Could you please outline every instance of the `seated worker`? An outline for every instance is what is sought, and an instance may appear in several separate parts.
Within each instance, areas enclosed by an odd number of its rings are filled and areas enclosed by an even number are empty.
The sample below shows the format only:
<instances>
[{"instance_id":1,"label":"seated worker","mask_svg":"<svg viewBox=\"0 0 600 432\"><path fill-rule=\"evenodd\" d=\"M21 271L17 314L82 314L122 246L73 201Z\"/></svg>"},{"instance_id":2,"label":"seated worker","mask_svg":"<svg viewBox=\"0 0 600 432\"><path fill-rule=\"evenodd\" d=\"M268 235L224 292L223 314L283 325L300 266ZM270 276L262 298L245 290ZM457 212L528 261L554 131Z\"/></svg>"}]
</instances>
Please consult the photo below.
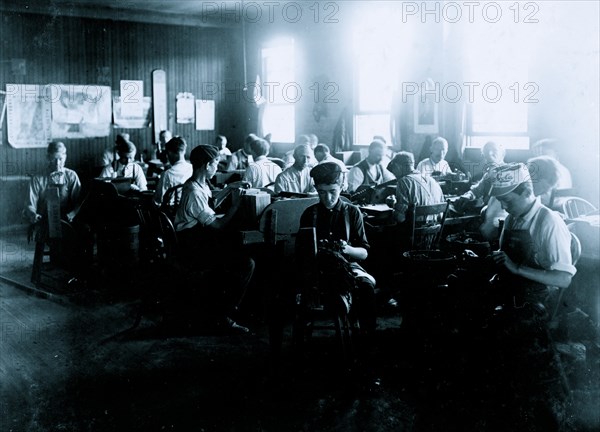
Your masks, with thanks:
<instances>
[{"instance_id":1,"label":"seated worker","mask_svg":"<svg viewBox=\"0 0 600 432\"><path fill-rule=\"evenodd\" d=\"M232 155L226 169L227 171L240 170L244 170L248 168L249 164L253 162L253 157L250 150L250 144L259 137L251 133L245 138L244 144L242 148L232 153Z\"/></svg>"},{"instance_id":2,"label":"seated worker","mask_svg":"<svg viewBox=\"0 0 600 432\"><path fill-rule=\"evenodd\" d=\"M398 180L396 187L396 201L394 215L395 220L400 223L404 222L406 218L406 212L412 203L418 206L436 204L444 202L444 196L440 186L433 178L424 175L419 171L414 169L414 157L412 153L402 151L396 154L388 166L388 169L395 175Z\"/></svg>"},{"instance_id":3,"label":"seated worker","mask_svg":"<svg viewBox=\"0 0 600 432\"><path fill-rule=\"evenodd\" d=\"M573 188L572 178L569 169L560 163L557 149L558 145L558 141L554 139L543 139L533 143L532 150L535 156L547 156L553 158L556 162L558 169L558 181L556 186L556 190L564 190Z\"/></svg>"},{"instance_id":4,"label":"seated worker","mask_svg":"<svg viewBox=\"0 0 600 432\"><path fill-rule=\"evenodd\" d=\"M533 186L535 196L540 197L541 203L550 208L553 193L558 182L559 170L557 163L553 158L546 156L539 156L528 160L527 163ZM501 206L496 197L491 197L483 211L483 216L484 220L480 227L480 231L487 240L497 240L499 235L499 219L504 220L508 214ZM487 191L491 190L491 182L494 176L495 170L491 170L488 176L488 182Z\"/></svg>"},{"instance_id":5,"label":"seated worker","mask_svg":"<svg viewBox=\"0 0 600 432\"><path fill-rule=\"evenodd\" d=\"M357 191L360 187L368 187L382 184L391 180L395 179L394 175L385 168L381 163L386 150L383 141L375 140L370 144L367 157L350 169L348 176L348 192L353 193Z\"/></svg>"},{"instance_id":6,"label":"seated worker","mask_svg":"<svg viewBox=\"0 0 600 432\"><path fill-rule=\"evenodd\" d=\"M344 162L336 158L331 155L329 147L325 144L318 144L313 150L315 158L319 164L330 162L335 163L339 165L342 171L342 192L346 191L348 187L347 174L348 170Z\"/></svg>"},{"instance_id":7,"label":"seated worker","mask_svg":"<svg viewBox=\"0 0 600 432\"><path fill-rule=\"evenodd\" d=\"M306 193L315 193L315 188L310 173L310 168L308 165L312 152L309 145L306 144L295 147L293 156L295 161L293 165L287 168L281 173L276 178L274 190L276 194L283 192Z\"/></svg>"},{"instance_id":8,"label":"seated worker","mask_svg":"<svg viewBox=\"0 0 600 432\"><path fill-rule=\"evenodd\" d=\"M231 156L232 155L231 151L227 147L227 138L223 135L217 135L216 139L215 140L215 145L219 151L219 155L221 159L222 160L226 159L227 156Z\"/></svg>"},{"instance_id":9,"label":"seated worker","mask_svg":"<svg viewBox=\"0 0 600 432\"><path fill-rule=\"evenodd\" d=\"M540 198L542 204L549 207L551 206L552 196L555 189L557 189L559 182L560 172L559 163L554 158L547 156L538 156L527 160L527 164L531 177L535 196Z\"/></svg>"},{"instance_id":10,"label":"seated worker","mask_svg":"<svg viewBox=\"0 0 600 432\"><path fill-rule=\"evenodd\" d=\"M167 142L166 147L167 157L171 167L161 174L158 182L156 188L153 198L154 203L159 207L162 203L163 197L166 191L170 188L184 183L192 175L193 169L191 164L185 160L185 154L187 146L185 139L181 137L177 136Z\"/></svg>"},{"instance_id":11,"label":"seated worker","mask_svg":"<svg viewBox=\"0 0 600 432\"><path fill-rule=\"evenodd\" d=\"M50 244L50 258L51 262L60 264L71 270L78 279L83 277L93 259L93 241L88 228L85 224L77 222L76 217L82 204L81 187L80 180L76 172L65 167L67 152L65 145L61 142L51 142L47 148L47 164L44 174L32 176L29 188L29 193L24 215L31 224L28 239L32 239L35 231L36 251L46 243ZM49 230L51 226L49 210L53 192L58 200L60 208L60 219L69 222L72 230L65 231L61 225L60 240L56 238L50 239Z\"/></svg>"},{"instance_id":12,"label":"seated worker","mask_svg":"<svg viewBox=\"0 0 600 432\"><path fill-rule=\"evenodd\" d=\"M517 307L527 302L532 304L543 303L548 293L548 287L568 287L577 270L572 264L570 245L571 235L566 225L558 213L541 204L540 199L535 197L529 171L525 164L510 164L498 169L493 178L491 195L497 199L508 213L500 238L500 250L493 252L492 257L496 265L500 267L499 280L501 289L511 297L515 295Z\"/></svg>"},{"instance_id":13,"label":"seated worker","mask_svg":"<svg viewBox=\"0 0 600 432\"><path fill-rule=\"evenodd\" d=\"M118 158L113 164L117 167L107 166L102 170L101 177L119 177L132 178L133 182L131 186L132 190L147 191L147 182L142 167L138 164L134 162L136 153L136 146L122 135L118 135L116 142L116 150Z\"/></svg>"},{"instance_id":14,"label":"seated worker","mask_svg":"<svg viewBox=\"0 0 600 432\"><path fill-rule=\"evenodd\" d=\"M250 141L249 146L250 157L253 158L253 162L250 163L245 172L242 178L242 180L249 183L252 188L259 188L266 187L273 184L278 176L282 171L279 166L267 158L270 148L269 143L265 140L255 136L254 140Z\"/></svg>"},{"instance_id":15,"label":"seated worker","mask_svg":"<svg viewBox=\"0 0 600 432\"><path fill-rule=\"evenodd\" d=\"M236 252L240 249L234 247L233 232L227 231L241 203L241 182L228 186L221 194L232 191L234 195L231 207L222 217L218 217L211 205L213 195L208 183L216 173L219 160L218 150L214 146L201 145L194 148L190 155L190 161L193 167L193 176L184 183L180 205L177 211L174 224L178 235L180 260L192 270L206 269L212 272L214 279L203 287L205 291L198 293L208 301L215 302L222 317L222 324L228 328L247 334L248 329L235 323L231 317L239 307L245 295L246 290L254 271L254 261Z\"/></svg>"},{"instance_id":16,"label":"seated worker","mask_svg":"<svg viewBox=\"0 0 600 432\"><path fill-rule=\"evenodd\" d=\"M504 158L505 152L503 147L489 140L481 149L484 162L484 166L482 171L483 175L481 179L476 183L453 204L458 211L464 211L468 206L476 207L480 207L488 204L490 197L489 193L491 189L491 174L495 168L505 165Z\"/></svg>"},{"instance_id":17,"label":"seated worker","mask_svg":"<svg viewBox=\"0 0 600 432\"><path fill-rule=\"evenodd\" d=\"M430 153L430 157L419 162L416 169L420 171L424 176L439 175L444 176L453 173L445 158L448 151L448 144L447 140L439 136L438 138L434 139L431 145Z\"/></svg>"},{"instance_id":18,"label":"seated worker","mask_svg":"<svg viewBox=\"0 0 600 432\"><path fill-rule=\"evenodd\" d=\"M80 180L76 172L65 167L65 163L67 158L67 151L65 145L61 142L51 142L47 148L47 165L44 174L33 176L30 183L28 201L25 209L24 214L28 221L33 224L47 217L47 199L46 192L49 188L54 187L58 188L61 218L68 221L72 221L77 212L80 201L81 185Z\"/></svg>"},{"instance_id":19,"label":"seated worker","mask_svg":"<svg viewBox=\"0 0 600 432\"><path fill-rule=\"evenodd\" d=\"M294 154L295 148L301 145L309 145L310 149L314 149L318 143L318 138L313 133L308 135L300 135L296 140L294 145L294 149L287 151L283 158L284 162L284 169L290 167L295 163ZM316 163L313 158L311 153L311 157L308 163L310 167L314 166Z\"/></svg>"},{"instance_id":20,"label":"seated worker","mask_svg":"<svg viewBox=\"0 0 600 432\"><path fill-rule=\"evenodd\" d=\"M163 164L167 164L168 160L166 147L166 143L170 141L172 137L172 133L168 130L162 130L159 134L159 138L155 145L156 145L156 159L160 160ZM129 140L129 136L127 133L126 139Z\"/></svg>"},{"instance_id":21,"label":"seated worker","mask_svg":"<svg viewBox=\"0 0 600 432\"><path fill-rule=\"evenodd\" d=\"M317 245L325 243L336 246L343 259L344 264L349 261L349 265L343 266L352 273L334 274L333 277L340 281L349 276L353 278L354 291L350 291L353 297L351 313L356 313L361 329L368 334L374 333L376 326L375 295L375 280L357 262L367 259L369 246L366 236L361 213L358 207L340 200L341 184L342 180L340 167L334 163L322 163L313 168L311 172L319 197L319 203L311 206L304 211L300 220L300 228L315 228ZM311 264L311 260L314 256L314 246L307 243L307 237L298 235L296 245L296 254L300 263L300 269L303 276L310 279L316 269ZM327 259L327 254L317 254L317 267L321 267L321 273L336 272L335 268L325 268L331 261Z\"/></svg>"}]
</instances>

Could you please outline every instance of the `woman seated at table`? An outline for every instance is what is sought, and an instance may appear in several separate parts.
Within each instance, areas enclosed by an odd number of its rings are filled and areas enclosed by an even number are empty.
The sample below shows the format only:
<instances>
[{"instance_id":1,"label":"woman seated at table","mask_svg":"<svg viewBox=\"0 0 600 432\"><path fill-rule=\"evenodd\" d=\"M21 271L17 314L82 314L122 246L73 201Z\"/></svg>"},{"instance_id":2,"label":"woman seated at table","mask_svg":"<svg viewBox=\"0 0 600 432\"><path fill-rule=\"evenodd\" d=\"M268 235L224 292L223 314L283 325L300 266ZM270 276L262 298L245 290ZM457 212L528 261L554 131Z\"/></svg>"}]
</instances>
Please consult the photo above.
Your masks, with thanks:
<instances>
[{"instance_id":1,"label":"woman seated at table","mask_svg":"<svg viewBox=\"0 0 600 432\"><path fill-rule=\"evenodd\" d=\"M140 191L147 191L147 181L142 168L139 164L135 163L136 147L134 144L122 135L118 135L116 141L116 150L118 158L113 164L114 165L105 166L101 173L101 177L115 178L114 177L132 178L133 182L131 186L132 189Z\"/></svg>"}]
</instances>

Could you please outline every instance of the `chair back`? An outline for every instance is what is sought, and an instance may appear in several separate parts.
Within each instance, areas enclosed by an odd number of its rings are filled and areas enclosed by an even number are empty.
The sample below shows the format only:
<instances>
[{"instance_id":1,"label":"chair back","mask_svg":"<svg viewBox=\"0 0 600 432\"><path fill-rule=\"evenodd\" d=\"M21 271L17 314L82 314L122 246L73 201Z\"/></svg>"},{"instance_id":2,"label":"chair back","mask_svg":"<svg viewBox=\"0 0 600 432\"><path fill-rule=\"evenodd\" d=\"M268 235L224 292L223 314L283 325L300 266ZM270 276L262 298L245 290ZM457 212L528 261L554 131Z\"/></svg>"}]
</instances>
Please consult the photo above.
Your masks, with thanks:
<instances>
[{"instance_id":1,"label":"chair back","mask_svg":"<svg viewBox=\"0 0 600 432\"><path fill-rule=\"evenodd\" d=\"M576 235L576 234L571 231L570 233L571 235L571 242L570 246L572 259L572 265L576 265L580 258L581 257L582 249L581 243L579 239Z\"/></svg>"},{"instance_id":2,"label":"chair back","mask_svg":"<svg viewBox=\"0 0 600 432\"><path fill-rule=\"evenodd\" d=\"M285 241L284 253L289 254L293 249L295 237L299 230L300 224L300 219L304 211L310 206L319 202L319 198L315 197L313 198L295 198L276 201L269 205L264 211L260 219L259 225L259 229L264 235L266 241L271 244L275 244L280 241Z\"/></svg>"},{"instance_id":3,"label":"chair back","mask_svg":"<svg viewBox=\"0 0 600 432\"><path fill-rule=\"evenodd\" d=\"M591 213L596 210L593 204L582 198L571 196L563 196L554 198L552 208L564 214L569 219L574 219Z\"/></svg>"},{"instance_id":4,"label":"chair back","mask_svg":"<svg viewBox=\"0 0 600 432\"><path fill-rule=\"evenodd\" d=\"M160 229L160 235L163 242L164 258L167 260L171 260L176 256L178 248L178 243L176 231L173 224L171 220L164 212L160 211L158 215L158 221Z\"/></svg>"},{"instance_id":5,"label":"chair back","mask_svg":"<svg viewBox=\"0 0 600 432\"><path fill-rule=\"evenodd\" d=\"M168 188L163 197L160 209L171 221L174 221L177 210L179 206L182 194L183 184L181 184Z\"/></svg>"},{"instance_id":6,"label":"chair back","mask_svg":"<svg viewBox=\"0 0 600 432\"><path fill-rule=\"evenodd\" d=\"M408 214L410 219L411 232L410 241L412 250L432 250L437 249L438 244L442 234L444 224L447 216L450 200L445 201L447 202L430 205L417 206L413 203L409 208ZM438 220L430 220L434 218Z\"/></svg>"}]
</instances>

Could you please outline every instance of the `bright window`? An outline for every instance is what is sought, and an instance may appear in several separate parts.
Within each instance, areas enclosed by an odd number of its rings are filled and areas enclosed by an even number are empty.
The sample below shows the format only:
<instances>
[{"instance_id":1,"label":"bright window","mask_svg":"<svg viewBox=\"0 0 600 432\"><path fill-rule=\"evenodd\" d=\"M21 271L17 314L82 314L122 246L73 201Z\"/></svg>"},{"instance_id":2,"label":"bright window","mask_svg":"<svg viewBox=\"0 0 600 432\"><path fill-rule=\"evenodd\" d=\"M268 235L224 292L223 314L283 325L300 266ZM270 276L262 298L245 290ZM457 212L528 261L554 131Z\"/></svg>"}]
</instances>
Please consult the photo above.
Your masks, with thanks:
<instances>
[{"instance_id":1,"label":"bright window","mask_svg":"<svg viewBox=\"0 0 600 432\"><path fill-rule=\"evenodd\" d=\"M467 63L465 71L465 81L469 82L473 89L468 101L467 118L467 146L479 147L491 140L502 144L508 149L529 149L528 124L528 107L537 102L537 84L529 81L529 61L533 38L526 26L502 25L487 25L474 23L465 28L465 44Z\"/></svg>"},{"instance_id":2,"label":"bright window","mask_svg":"<svg viewBox=\"0 0 600 432\"><path fill-rule=\"evenodd\" d=\"M354 97L354 145L369 145L375 135L384 137L388 145L392 145L390 134L390 122L393 98L403 73L404 65L400 62L401 56L410 47L412 30L409 25L398 25L401 19L399 15L400 8L390 6L390 2L370 2L368 7L358 8L356 22L360 23L356 28L352 27L354 75L355 79Z\"/></svg>"},{"instance_id":3,"label":"bright window","mask_svg":"<svg viewBox=\"0 0 600 432\"><path fill-rule=\"evenodd\" d=\"M263 79L262 87L263 95L267 102L262 119L262 129L265 134L272 133L272 142L291 143L295 141L295 103L298 98L298 86L296 82L294 73L295 69L294 40L289 38L276 40L264 47L261 51Z\"/></svg>"}]
</instances>

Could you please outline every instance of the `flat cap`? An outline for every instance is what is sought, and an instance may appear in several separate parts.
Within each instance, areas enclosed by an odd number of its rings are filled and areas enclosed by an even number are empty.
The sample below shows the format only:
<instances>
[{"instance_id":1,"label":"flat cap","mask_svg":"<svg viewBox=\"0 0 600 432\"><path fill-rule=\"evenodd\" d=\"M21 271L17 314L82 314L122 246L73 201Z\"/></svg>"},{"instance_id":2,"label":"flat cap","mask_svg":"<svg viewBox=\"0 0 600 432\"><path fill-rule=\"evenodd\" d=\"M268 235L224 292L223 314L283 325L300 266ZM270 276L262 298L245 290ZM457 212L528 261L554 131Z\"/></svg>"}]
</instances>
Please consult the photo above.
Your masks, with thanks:
<instances>
[{"instance_id":1,"label":"flat cap","mask_svg":"<svg viewBox=\"0 0 600 432\"><path fill-rule=\"evenodd\" d=\"M520 184L531 181L530 173L526 165L522 163L512 163L495 169L491 174L492 186L490 195L496 197L508 194L518 187Z\"/></svg>"},{"instance_id":2,"label":"flat cap","mask_svg":"<svg viewBox=\"0 0 600 432\"><path fill-rule=\"evenodd\" d=\"M194 168L198 168L219 157L219 150L215 146L211 145L199 145L192 150L190 154L190 161Z\"/></svg>"},{"instance_id":3,"label":"flat cap","mask_svg":"<svg viewBox=\"0 0 600 432\"><path fill-rule=\"evenodd\" d=\"M313 179L315 184L332 184L337 182L342 171L339 165L335 163L331 162L326 162L316 165L310 172L310 174Z\"/></svg>"}]
</instances>

